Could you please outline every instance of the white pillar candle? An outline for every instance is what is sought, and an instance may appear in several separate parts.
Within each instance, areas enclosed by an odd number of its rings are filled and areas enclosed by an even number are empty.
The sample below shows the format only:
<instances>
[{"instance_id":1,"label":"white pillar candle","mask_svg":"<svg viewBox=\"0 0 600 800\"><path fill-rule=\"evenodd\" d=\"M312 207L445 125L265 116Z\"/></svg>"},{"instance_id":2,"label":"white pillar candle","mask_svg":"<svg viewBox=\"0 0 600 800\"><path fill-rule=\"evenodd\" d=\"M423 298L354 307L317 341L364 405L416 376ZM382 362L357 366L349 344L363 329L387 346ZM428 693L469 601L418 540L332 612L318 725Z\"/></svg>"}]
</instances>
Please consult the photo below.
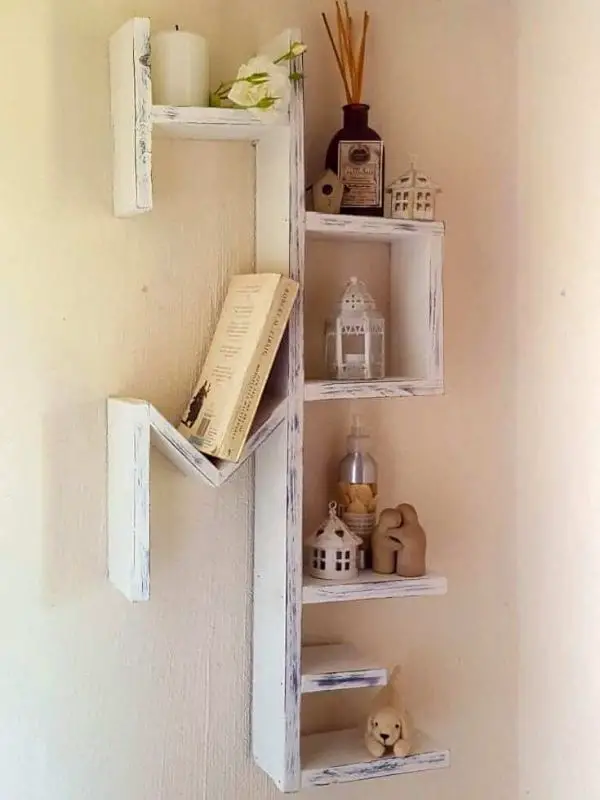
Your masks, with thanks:
<instances>
[{"instance_id":1,"label":"white pillar candle","mask_svg":"<svg viewBox=\"0 0 600 800\"><path fill-rule=\"evenodd\" d=\"M209 102L209 70L208 43L202 36L180 30L177 25L173 30L159 32L152 36L151 47L151 72L153 105L184 106L207 106Z\"/></svg>"}]
</instances>

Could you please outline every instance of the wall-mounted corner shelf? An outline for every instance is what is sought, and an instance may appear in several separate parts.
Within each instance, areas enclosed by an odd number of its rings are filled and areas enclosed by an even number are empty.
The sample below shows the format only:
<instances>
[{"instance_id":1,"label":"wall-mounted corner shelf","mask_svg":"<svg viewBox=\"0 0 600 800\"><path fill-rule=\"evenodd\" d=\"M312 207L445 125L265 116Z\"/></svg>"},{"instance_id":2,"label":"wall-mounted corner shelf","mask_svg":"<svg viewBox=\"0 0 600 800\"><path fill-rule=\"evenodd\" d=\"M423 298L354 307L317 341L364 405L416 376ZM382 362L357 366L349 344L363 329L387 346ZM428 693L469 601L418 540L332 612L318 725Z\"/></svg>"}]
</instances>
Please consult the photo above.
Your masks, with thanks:
<instances>
[{"instance_id":1,"label":"wall-mounted corner shelf","mask_svg":"<svg viewBox=\"0 0 600 800\"><path fill-rule=\"evenodd\" d=\"M374 661L361 654L350 644L336 644L332 645L305 645L302 649L302 684L301 689L303 694L345 689L367 688L386 685L388 680L388 672L385 667L377 666Z\"/></svg>"},{"instance_id":2,"label":"wall-mounted corner shelf","mask_svg":"<svg viewBox=\"0 0 600 800\"><path fill-rule=\"evenodd\" d=\"M395 575L378 574L369 570L359 572L358 579L347 583L322 580L305 575L304 579L302 597L303 604L310 604L372 599L401 598L443 595L447 593L447 579L442 576L431 574L417 578L405 578Z\"/></svg>"},{"instance_id":3,"label":"wall-mounted corner shelf","mask_svg":"<svg viewBox=\"0 0 600 800\"><path fill-rule=\"evenodd\" d=\"M108 444L108 567L110 580L131 601L149 600L150 584L150 522L149 517L150 495L150 443L157 447L173 464L185 474L199 479L210 486L218 487L231 478L243 463L247 461L286 418L287 400L272 400L268 398L262 403L240 460L234 463L210 458L199 451L149 402L137 399L114 397L107 400Z\"/></svg>"},{"instance_id":4,"label":"wall-mounted corner shelf","mask_svg":"<svg viewBox=\"0 0 600 800\"><path fill-rule=\"evenodd\" d=\"M406 758L386 757L375 759L371 757L365 747L362 730L351 729L340 731L314 734L302 737L301 748L302 777L302 786L307 788L401 774L444 768L450 765L450 751L438 749L423 736L417 740L417 753Z\"/></svg>"},{"instance_id":5,"label":"wall-mounted corner shelf","mask_svg":"<svg viewBox=\"0 0 600 800\"><path fill-rule=\"evenodd\" d=\"M150 520L150 447L152 443L184 473L215 487L223 485L250 456L254 458L252 751L255 762L282 792L298 792L301 788L447 766L448 754L423 743L416 756L370 760L358 730L301 737L302 695L308 693L383 685L387 679L386 669L344 644L302 648L302 604L445 593L446 580L433 575L411 580L363 572L353 584L339 584L302 578L304 419L306 401L435 394L443 389L442 253L444 226L440 223L412 223L395 220L325 215L305 212L304 118L302 81L293 81L289 114L265 124L244 110L158 106L152 105L150 19L137 17L123 24L110 40L110 69L114 167L113 190L115 216L128 217L152 210L152 145L154 137L228 142L245 140L253 145L256 162L255 235L256 271L286 274L302 285L268 385L269 394L281 399L263 403L240 463L234 464L205 457L147 401L118 398L108 399L108 501L109 579L131 601L149 600ZM305 380L304 346L305 238L311 248L340 251L340 241L363 241L389 244L389 378L371 383L334 383L322 380ZM260 51L273 59L289 51L291 43L302 41L299 30L287 30ZM289 66L292 71L303 72L301 57Z\"/></svg>"}]
</instances>

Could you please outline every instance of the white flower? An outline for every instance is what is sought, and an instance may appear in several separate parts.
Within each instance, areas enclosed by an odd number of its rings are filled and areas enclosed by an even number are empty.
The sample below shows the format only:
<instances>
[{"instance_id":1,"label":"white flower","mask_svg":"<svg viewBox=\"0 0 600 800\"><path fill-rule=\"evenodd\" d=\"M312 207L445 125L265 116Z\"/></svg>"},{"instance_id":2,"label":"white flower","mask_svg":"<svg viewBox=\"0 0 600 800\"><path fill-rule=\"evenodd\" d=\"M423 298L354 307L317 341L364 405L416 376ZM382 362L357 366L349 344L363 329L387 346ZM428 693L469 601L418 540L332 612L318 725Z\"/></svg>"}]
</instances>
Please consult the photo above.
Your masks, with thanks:
<instances>
[{"instance_id":1,"label":"white flower","mask_svg":"<svg viewBox=\"0 0 600 800\"><path fill-rule=\"evenodd\" d=\"M228 94L228 98L236 105L250 110L256 117L261 118L274 112L286 110L289 104L291 91L288 67L274 64L267 56L256 56L240 67L235 81Z\"/></svg>"}]
</instances>

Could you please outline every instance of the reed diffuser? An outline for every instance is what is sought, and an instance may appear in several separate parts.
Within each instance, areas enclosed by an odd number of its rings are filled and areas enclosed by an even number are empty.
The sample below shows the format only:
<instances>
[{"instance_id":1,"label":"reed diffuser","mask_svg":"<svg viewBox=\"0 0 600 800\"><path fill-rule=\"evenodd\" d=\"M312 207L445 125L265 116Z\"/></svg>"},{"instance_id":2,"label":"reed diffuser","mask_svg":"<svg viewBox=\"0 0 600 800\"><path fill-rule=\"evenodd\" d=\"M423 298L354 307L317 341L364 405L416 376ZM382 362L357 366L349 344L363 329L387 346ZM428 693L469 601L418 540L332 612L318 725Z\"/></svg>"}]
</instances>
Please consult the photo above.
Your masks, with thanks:
<instances>
[{"instance_id":1,"label":"reed diffuser","mask_svg":"<svg viewBox=\"0 0 600 800\"><path fill-rule=\"evenodd\" d=\"M326 167L336 173L345 186L340 213L373 216L383 216L384 181L384 147L380 136L368 124L369 105L362 102L362 93L366 54L367 35L370 19L368 12L364 11L361 28L358 37L347 0L342 4L336 0L336 33L335 37L326 13L322 16L345 92L346 103L343 107L343 126L332 138L326 154Z\"/></svg>"}]
</instances>

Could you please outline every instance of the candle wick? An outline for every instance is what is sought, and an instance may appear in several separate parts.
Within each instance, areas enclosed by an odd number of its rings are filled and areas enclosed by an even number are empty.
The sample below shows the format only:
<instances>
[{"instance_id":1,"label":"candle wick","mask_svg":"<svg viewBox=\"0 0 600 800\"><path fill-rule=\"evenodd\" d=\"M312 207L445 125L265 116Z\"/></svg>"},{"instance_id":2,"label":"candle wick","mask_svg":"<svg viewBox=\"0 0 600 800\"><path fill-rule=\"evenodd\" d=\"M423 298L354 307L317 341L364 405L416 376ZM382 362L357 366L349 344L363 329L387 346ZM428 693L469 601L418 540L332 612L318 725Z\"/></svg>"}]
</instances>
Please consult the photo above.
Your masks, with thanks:
<instances>
[{"instance_id":1,"label":"candle wick","mask_svg":"<svg viewBox=\"0 0 600 800\"><path fill-rule=\"evenodd\" d=\"M178 31L179 31L179 26L177 23L175 26L175 30Z\"/></svg>"}]
</instances>

